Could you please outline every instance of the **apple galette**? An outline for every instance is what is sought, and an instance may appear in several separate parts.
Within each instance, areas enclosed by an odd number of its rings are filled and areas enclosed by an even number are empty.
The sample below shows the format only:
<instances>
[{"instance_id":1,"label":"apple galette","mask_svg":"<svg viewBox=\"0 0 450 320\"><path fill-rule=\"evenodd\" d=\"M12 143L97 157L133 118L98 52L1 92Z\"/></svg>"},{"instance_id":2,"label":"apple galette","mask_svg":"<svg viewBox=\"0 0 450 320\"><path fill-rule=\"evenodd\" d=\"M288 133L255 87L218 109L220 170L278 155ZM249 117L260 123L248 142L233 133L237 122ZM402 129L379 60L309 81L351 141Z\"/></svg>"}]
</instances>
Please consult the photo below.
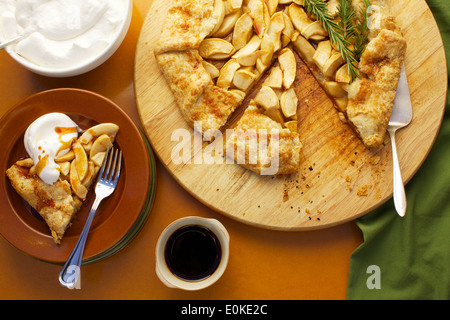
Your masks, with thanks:
<instances>
[{"instance_id":1,"label":"apple galette","mask_svg":"<svg viewBox=\"0 0 450 320\"><path fill-rule=\"evenodd\" d=\"M280 140L280 169L277 174L289 174L299 170L301 144L297 130L298 118L297 113L298 101L295 88L296 68L296 58L300 57L310 69L318 82L333 99L336 107L367 148L373 148L382 145L392 109L399 77L406 51L406 43L384 0L175 0L168 12L161 36L154 51L158 63L174 95L183 116L192 127L195 121L201 121L203 130L223 128L237 108L242 105L247 108L242 117L233 128L238 131L226 143L227 147L233 145L236 150L235 157L241 154L248 156L248 145L238 145L236 137L250 130L269 129L277 134ZM241 163L244 167L261 174L261 170L268 164L257 160L253 164ZM249 95L255 96L249 103L243 103Z\"/></svg>"},{"instance_id":2,"label":"apple galette","mask_svg":"<svg viewBox=\"0 0 450 320\"><path fill-rule=\"evenodd\" d=\"M99 124L87 130L78 138L78 129L73 122L70 126L62 126L56 125L48 126L49 122L45 118L53 120L66 115L53 113L40 118L31 126L25 135L25 145L29 157L15 162L6 172L11 184L18 194L33 208L37 211L47 224L55 243L59 244L65 232L80 209L97 174L102 164L108 149L112 146L119 129L117 125L110 123Z\"/></svg>"}]
</instances>

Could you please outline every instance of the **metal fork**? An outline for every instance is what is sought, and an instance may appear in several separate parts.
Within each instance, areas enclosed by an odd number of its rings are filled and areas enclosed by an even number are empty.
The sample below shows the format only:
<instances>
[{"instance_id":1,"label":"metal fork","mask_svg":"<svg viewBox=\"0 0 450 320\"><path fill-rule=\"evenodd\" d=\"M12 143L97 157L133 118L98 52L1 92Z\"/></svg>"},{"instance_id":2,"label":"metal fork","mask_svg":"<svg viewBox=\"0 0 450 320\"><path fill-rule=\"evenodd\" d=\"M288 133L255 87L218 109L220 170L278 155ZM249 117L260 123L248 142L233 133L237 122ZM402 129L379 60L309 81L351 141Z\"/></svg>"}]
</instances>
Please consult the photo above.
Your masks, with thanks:
<instances>
[{"instance_id":1,"label":"metal fork","mask_svg":"<svg viewBox=\"0 0 450 320\"><path fill-rule=\"evenodd\" d=\"M70 289L75 288L79 284L80 274L80 269L85 245L91 224L95 215L97 209L101 201L112 194L116 187L119 179L122 159L122 151L118 149L111 150L113 151L108 150L101 168L95 190L96 197L84 227L78 240L71 254L60 272L59 279L60 283Z\"/></svg>"}]
</instances>

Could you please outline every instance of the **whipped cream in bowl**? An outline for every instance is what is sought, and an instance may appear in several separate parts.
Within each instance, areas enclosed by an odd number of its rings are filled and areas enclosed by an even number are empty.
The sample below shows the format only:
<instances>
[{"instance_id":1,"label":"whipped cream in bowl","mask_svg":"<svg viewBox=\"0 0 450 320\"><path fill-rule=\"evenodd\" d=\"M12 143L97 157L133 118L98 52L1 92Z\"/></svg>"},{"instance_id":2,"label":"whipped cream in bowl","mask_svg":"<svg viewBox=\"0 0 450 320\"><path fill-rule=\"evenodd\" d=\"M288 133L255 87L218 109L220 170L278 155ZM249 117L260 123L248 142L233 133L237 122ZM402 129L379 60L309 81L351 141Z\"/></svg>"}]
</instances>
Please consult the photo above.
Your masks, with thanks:
<instances>
[{"instance_id":1,"label":"whipped cream in bowl","mask_svg":"<svg viewBox=\"0 0 450 320\"><path fill-rule=\"evenodd\" d=\"M78 75L90 71L106 61L117 49L123 41L130 25L132 13L132 0L0 0L0 38L2 42L21 36L23 37L6 48L7 52L16 60L28 69L38 74L55 77L64 77Z\"/></svg>"}]
</instances>

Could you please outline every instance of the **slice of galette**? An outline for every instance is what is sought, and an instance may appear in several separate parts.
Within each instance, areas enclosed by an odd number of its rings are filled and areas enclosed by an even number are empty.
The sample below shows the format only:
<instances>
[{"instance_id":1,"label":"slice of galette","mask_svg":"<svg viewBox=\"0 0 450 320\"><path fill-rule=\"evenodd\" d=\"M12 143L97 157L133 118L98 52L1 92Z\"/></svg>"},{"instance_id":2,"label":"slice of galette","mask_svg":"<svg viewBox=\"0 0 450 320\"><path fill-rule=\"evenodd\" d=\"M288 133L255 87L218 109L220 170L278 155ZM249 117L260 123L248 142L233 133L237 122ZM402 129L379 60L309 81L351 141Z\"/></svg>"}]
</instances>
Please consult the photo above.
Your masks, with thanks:
<instances>
[{"instance_id":1,"label":"slice of galette","mask_svg":"<svg viewBox=\"0 0 450 320\"><path fill-rule=\"evenodd\" d=\"M35 209L46 222L50 229L54 241L59 244L66 230L80 208L82 203L79 198L73 195L70 183L65 180L59 180L52 185L43 182L33 171L34 164L31 158L18 161L11 166L6 172L11 184L16 191L31 207Z\"/></svg>"},{"instance_id":2,"label":"slice of galette","mask_svg":"<svg viewBox=\"0 0 450 320\"><path fill-rule=\"evenodd\" d=\"M280 175L296 173L299 169L301 164L301 152L302 146L298 132L298 100L294 85L297 69L295 54L288 46L275 55L275 63L267 72L267 77L263 78L256 88L252 98L249 102L242 116L231 131L231 136L227 136L225 152L227 156L233 158L236 163L241 165L245 168L261 175Z\"/></svg>"},{"instance_id":3,"label":"slice of galette","mask_svg":"<svg viewBox=\"0 0 450 320\"><path fill-rule=\"evenodd\" d=\"M33 208L38 212L48 225L54 242L59 244L70 225L86 198L89 190L102 164L107 151L112 145L119 130L117 125L110 123L103 123L95 126L87 130L79 137L62 142L64 128L55 125L54 129L66 152L62 155L51 160L48 154L44 156L38 156L35 162L32 157L17 161L6 170L6 174L16 192ZM49 163L53 163L59 174L53 183L46 182L40 177ZM42 146L49 141L45 141L36 148L45 154L45 150Z\"/></svg>"},{"instance_id":4,"label":"slice of galette","mask_svg":"<svg viewBox=\"0 0 450 320\"><path fill-rule=\"evenodd\" d=\"M233 133L226 140L225 152L227 156L231 155L236 163L241 165L245 168L261 175L277 175L296 173L301 163L301 153L302 145L300 141L298 133L283 127L281 123L274 120L264 113L264 109L258 106L252 101L236 125L233 129Z\"/></svg>"}]
</instances>

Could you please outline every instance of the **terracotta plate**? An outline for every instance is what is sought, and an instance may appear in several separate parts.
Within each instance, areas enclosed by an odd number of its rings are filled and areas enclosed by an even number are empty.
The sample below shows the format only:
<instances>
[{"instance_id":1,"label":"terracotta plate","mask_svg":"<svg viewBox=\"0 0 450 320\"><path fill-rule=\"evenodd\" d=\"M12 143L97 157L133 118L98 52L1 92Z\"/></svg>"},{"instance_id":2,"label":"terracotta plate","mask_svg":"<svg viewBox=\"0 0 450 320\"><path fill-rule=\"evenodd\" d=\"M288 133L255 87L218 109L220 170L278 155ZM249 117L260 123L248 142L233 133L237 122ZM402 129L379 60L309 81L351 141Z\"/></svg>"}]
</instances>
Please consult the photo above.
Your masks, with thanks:
<instances>
[{"instance_id":1,"label":"terracotta plate","mask_svg":"<svg viewBox=\"0 0 450 320\"><path fill-rule=\"evenodd\" d=\"M113 102L95 93L78 89L55 89L36 94L21 102L0 120L0 142L3 152L0 162L0 171L4 173L15 161L26 155L23 143L24 132L33 121L40 116L50 112L61 112L69 115L83 130L99 122L113 122L121 127L115 143L122 149L124 158L123 167L117 189L111 196L102 202L93 221L84 254L84 261L96 261L101 257L106 257L129 241L146 218L153 196L149 197L149 193L154 193L154 182L156 178L152 169L148 146L140 132L131 119ZM54 263L64 263L70 254L78 239L94 199L93 189L70 227L67 231L60 245L56 245L53 241L46 223L32 210L14 190L5 174L3 174L0 184L0 232L11 244L26 253L38 259Z\"/></svg>"}]
</instances>

